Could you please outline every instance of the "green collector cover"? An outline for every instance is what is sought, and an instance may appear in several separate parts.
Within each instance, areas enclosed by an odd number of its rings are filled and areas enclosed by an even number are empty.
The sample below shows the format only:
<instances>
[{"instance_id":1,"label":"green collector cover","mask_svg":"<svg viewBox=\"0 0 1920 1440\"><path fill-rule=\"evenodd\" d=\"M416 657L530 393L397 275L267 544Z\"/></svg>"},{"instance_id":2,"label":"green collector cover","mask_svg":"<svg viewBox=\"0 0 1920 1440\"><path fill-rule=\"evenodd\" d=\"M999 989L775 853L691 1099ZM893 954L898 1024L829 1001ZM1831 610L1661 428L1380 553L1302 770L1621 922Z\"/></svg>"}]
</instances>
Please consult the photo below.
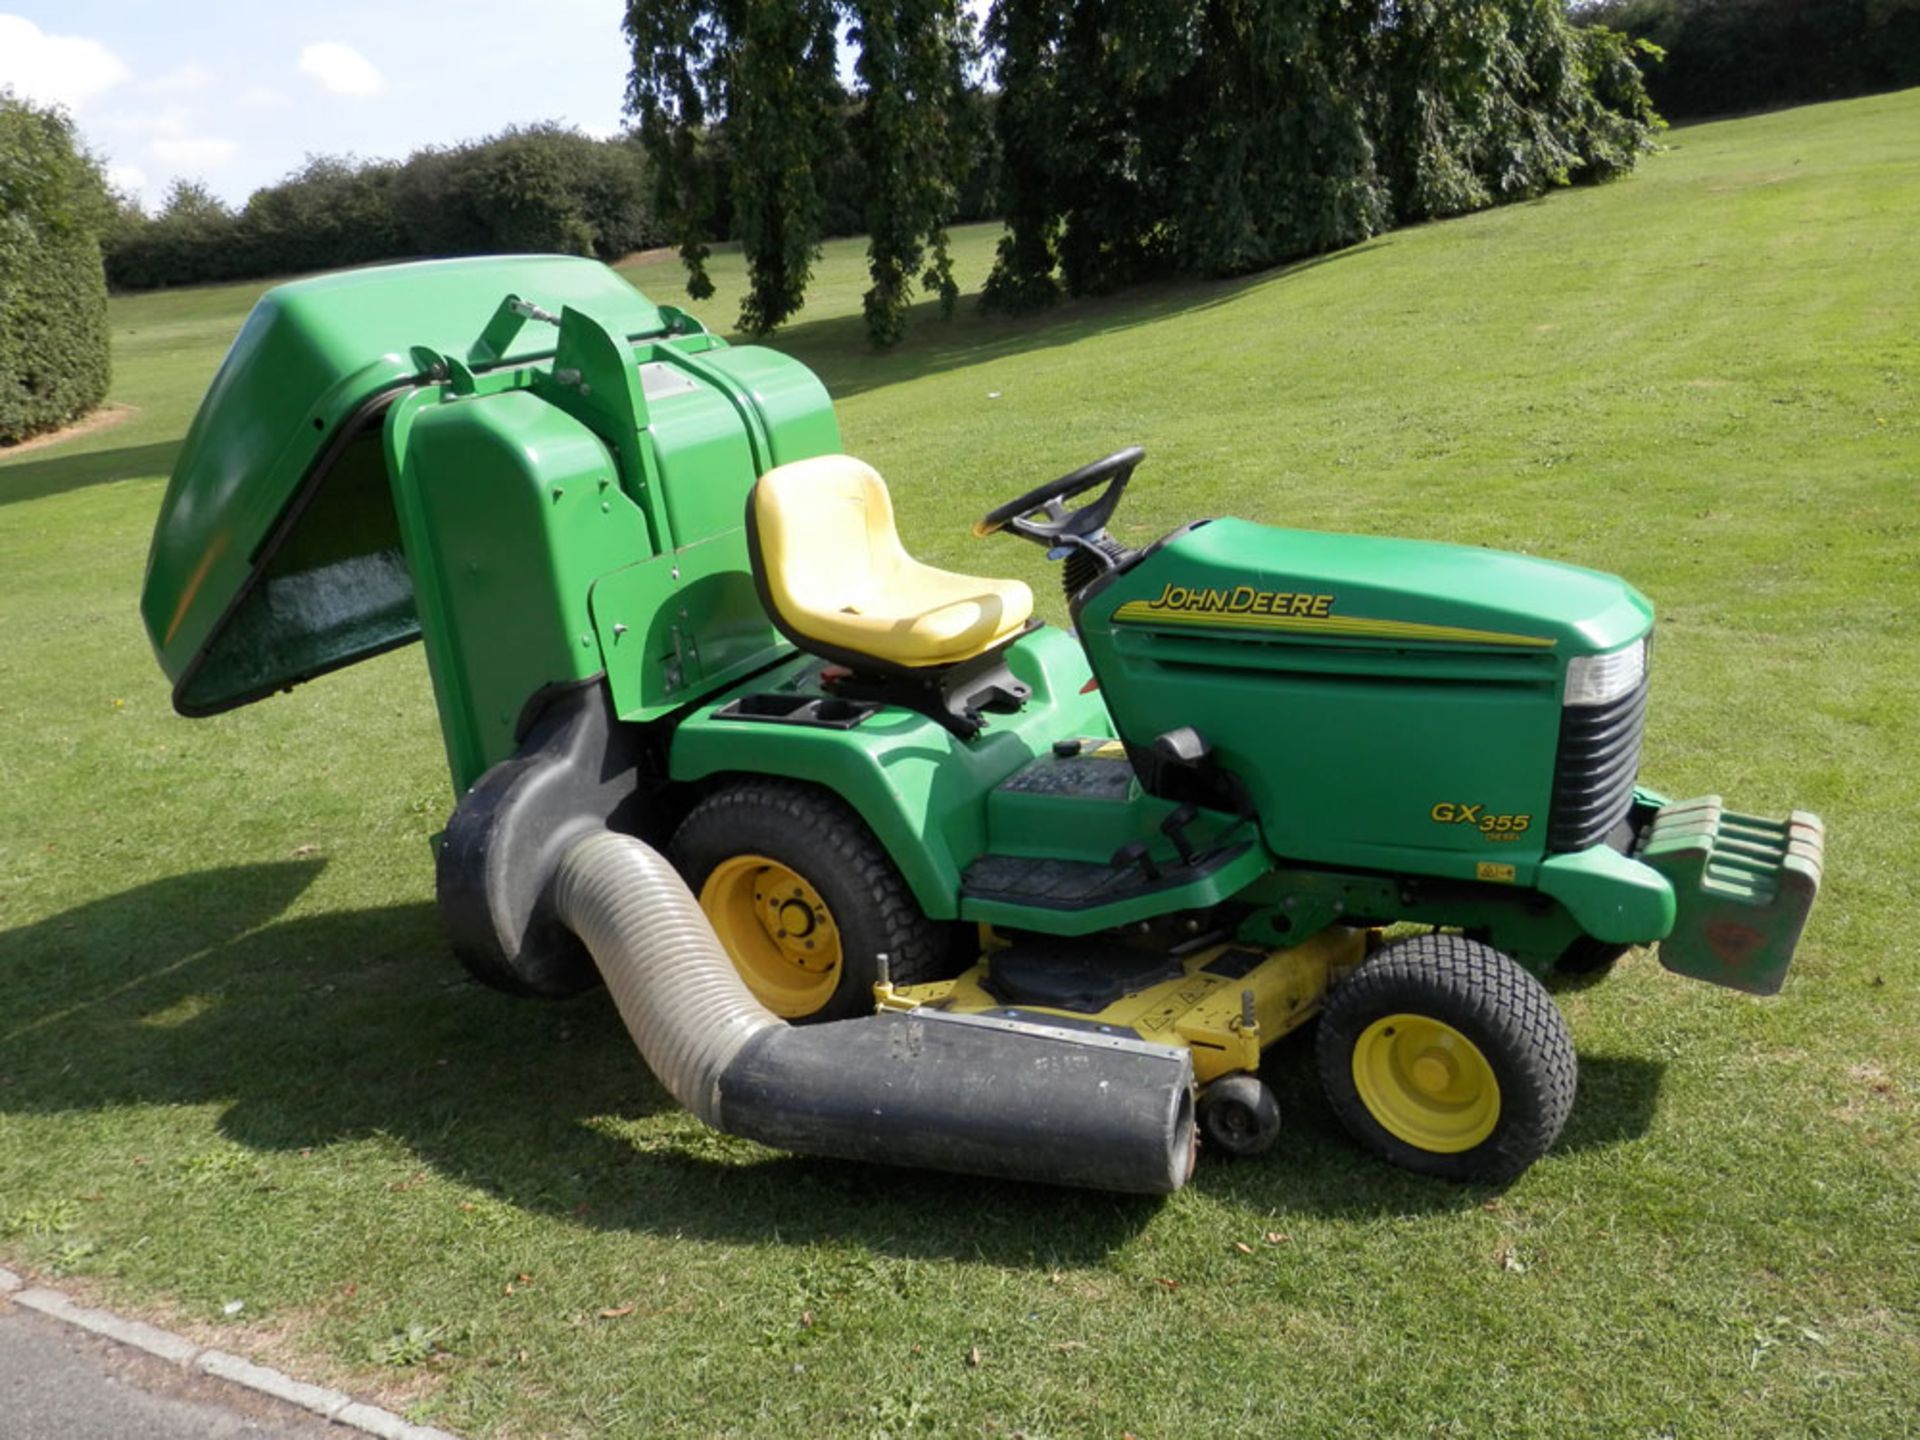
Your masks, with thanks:
<instances>
[{"instance_id":1,"label":"green collector cover","mask_svg":"<svg viewBox=\"0 0 1920 1440\"><path fill-rule=\"evenodd\" d=\"M413 349L423 346L475 365L522 362L552 353L555 331L546 325L527 324L495 354L477 339L510 293L557 314L566 305L587 311L630 339L661 334L668 324L660 309L598 261L560 256L506 256L373 267L297 281L268 290L251 311L205 397L182 446L156 524L140 606L146 628L183 714L213 712L414 638L419 634L380 451L379 414L394 396L422 379ZM286 644L290 627L308 638L305 644ZM328 584L302 583L324 573Z\"/></svg>"}]
</instances>

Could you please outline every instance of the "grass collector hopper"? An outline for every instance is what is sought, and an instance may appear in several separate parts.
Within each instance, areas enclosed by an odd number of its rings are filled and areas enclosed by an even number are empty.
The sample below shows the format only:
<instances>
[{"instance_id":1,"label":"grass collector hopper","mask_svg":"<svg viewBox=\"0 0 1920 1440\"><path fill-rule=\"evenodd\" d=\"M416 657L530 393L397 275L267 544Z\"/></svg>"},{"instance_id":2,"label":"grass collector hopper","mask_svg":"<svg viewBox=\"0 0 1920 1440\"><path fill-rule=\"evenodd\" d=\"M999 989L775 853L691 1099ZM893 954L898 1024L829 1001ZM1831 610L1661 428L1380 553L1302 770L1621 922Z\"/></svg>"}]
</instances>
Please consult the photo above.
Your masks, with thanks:
<instances>
[{"instance_id":1,"label":"grass collector hopper","mask_svg":"<svg viewBox=\"0 0 1920 1440\"><path fill-rule=\"evenodd\" d=\"M1264 1049L1317 1015L1316 1062L1331 1106L1362 1145L1421 1173L1501 1182L1547 1152L1574 1102L1575 1051L1540 976L1605 967L1629 946L1656 944L1669 970L1760 994L1778 991L1821 876L1819 820L1741 816L1711 797L1672 802L1638 783L1653 617L1649 602L1614 576L1494 551L1198 519L1136 550L1105 528L1144 455L1128 448L1004 503L974 525L1042 545L1059 565L1074 631L1037 624L1027 586L923 566L901 548L886 482L843 448L829 396L806 368L764 347L729 345L590 260L517 257L420 263L331 275L270 290L243 326L186 439L154 532L142 613L183 715L218 713L417 638L424 642L458 803L437 847L438 900L456 953L484 981L526 994L568 995L604 977L645 1059L680 1101L712 1124L788 1150L1148 1193L1180 1187L1196 1145L1251 1153L1275 1139L1278 1107L1256 1075Z\"/></svg>"}]
</instances>

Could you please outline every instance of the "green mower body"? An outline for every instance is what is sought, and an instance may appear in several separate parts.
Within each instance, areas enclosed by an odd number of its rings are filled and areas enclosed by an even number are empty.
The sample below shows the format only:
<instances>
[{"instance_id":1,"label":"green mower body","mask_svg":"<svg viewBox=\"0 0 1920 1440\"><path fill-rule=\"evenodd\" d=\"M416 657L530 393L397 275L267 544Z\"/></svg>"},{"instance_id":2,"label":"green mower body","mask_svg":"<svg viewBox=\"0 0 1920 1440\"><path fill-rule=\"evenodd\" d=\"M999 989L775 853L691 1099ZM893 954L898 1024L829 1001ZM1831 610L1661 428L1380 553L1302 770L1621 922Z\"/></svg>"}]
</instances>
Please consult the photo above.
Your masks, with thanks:
<instances>
[{"instance_id":1,"label":"green mower body","mask_svg":"<svg viewBox=\"0 0 1920 1440\"><path fill-rule=\"evenodd\" d=\"M1728 813L1716 798L1673 804L1639 784L1638 756L1651 679L1652 606L1623 580L1592 571L1486 549L1198 520L1138 551L1063 542L1073 632L1033 627L997 649L990 688L930 705L927 676L875 671L794 643L757 571L747 512L761 475L842 448L829 396L804 366L760 346L733 347L589 261L519 257L384 267L271 290L243 327L192 428L161 509L141 608L183 714L222 711L414 638L424 640L459 808L439 844L439 893L457 949L476 971L511 988L562 994L592 978L579 946L553 920L544 892L562 845L584 824L607 824L665 846L732 787L818 798L869 836L949 962L844 955L854 998L1112 1028L1193 1047L1202 1081L1254 1070L1262 1047L1312 1015L1394 924L1433 926L1508 957L1529 974L1603 965L1626 946L1653 945L1682 974L1762 994L1778 990L1819 880L1822 833L1811 815L1770 822ZM1388 1122L1396 1142L1446 1158L1472 1130ZM1391 1042L1359 1026L1350 1065L1365 1104L1368 1045L1392 1079ZM753 922L708 906L720 936ZM858 927L826 901L843 947Z\"/></svg>"}]
</instances>

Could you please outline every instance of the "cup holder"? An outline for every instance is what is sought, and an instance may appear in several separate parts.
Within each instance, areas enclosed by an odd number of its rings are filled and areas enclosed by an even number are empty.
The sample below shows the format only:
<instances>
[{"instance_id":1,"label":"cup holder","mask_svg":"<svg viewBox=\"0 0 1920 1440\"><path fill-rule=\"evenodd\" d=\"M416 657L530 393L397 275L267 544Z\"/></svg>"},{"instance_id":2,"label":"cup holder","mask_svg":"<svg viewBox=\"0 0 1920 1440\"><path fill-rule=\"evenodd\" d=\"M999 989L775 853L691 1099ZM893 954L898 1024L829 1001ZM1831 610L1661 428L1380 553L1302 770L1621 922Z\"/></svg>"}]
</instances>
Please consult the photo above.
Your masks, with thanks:
<instances>
[{"instance_id":1,"label":"cup holder","mask_svg":"<svg viewBox=\"0 0 1920 1440\"><path fill-rule=\"evenodd\" d=\"M831 729L851 729L882 708L875 702L777 692L766 692L741 697L713 712L714 719L806 726Z\"/></svg>"}]
</instances>

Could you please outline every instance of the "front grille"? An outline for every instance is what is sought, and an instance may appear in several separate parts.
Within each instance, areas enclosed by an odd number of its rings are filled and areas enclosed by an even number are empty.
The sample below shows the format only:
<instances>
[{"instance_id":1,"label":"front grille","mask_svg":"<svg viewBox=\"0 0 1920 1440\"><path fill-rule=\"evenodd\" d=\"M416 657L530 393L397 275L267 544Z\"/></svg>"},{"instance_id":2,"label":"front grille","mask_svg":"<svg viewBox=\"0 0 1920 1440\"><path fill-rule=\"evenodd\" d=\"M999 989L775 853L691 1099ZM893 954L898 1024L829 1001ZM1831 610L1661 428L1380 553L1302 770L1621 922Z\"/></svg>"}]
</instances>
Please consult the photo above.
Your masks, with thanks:
<instances>
[{"instance_id":1,"label":"front grille","mask_svg":"<svg viewBox=\"0 0 1920 1440\"><path fill-rule=\"evenodd\" d=\"M1633 797L1650 685L1646 679L1635 690L1605 705L1564 707L1546 847L1552 853L1579 851L1601 843L1629 813Z\"/></svg>"}]
</instances>

